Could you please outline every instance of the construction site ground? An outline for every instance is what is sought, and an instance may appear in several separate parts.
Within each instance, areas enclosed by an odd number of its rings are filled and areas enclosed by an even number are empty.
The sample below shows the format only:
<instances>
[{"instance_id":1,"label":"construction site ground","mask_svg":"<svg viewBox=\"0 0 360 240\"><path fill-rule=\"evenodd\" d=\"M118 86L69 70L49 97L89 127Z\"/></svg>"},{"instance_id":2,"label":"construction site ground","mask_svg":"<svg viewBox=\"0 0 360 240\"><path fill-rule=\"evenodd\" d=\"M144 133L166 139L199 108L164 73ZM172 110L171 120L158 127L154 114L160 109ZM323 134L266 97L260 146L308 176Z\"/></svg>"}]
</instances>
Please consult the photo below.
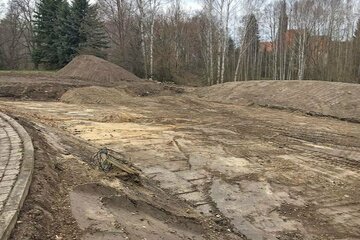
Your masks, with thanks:
<instances>
[{"instance_id":1,"label":"construction site ground","mask_svg":"<svg viewBox=\"0 0 360 240\"><path fill-rule=\"evenodd\" d=\"M360 125L355 121L343 121L334 116L326 117L285 108L269 108L245 101L231 101L225 91L215 99L205 97L209 88L196 89L144 82L105 85L101 83L70 79L58 79L51 76L16 76L12 74L0 77L1 91L0 109L17 120L26 128L33 140L35 151L35 169L30 191L11 239L360 239ZM106 174L91 164L93 156L102 146L126 155L134 165L142 171L140 179L135 180L115 168ZM219 89L228 87L217 85Z\"/></svg>"}]
</instances>

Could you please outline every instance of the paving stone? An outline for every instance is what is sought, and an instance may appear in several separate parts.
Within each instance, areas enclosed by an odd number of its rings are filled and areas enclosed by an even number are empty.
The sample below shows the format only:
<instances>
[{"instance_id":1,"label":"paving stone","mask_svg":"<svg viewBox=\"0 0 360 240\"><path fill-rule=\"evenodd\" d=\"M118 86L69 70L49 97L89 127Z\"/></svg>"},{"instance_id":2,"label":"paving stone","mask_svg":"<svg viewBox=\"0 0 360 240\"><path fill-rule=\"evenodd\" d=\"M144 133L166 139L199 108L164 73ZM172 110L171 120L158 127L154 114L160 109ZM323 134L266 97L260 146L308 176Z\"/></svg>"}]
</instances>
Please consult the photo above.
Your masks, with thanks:
<instances>
[{"instance_id":1,"label":"paving stone","mask_svg":"<svg viewBox=\"0 0 360 240\"><path fill-rule=\"evenodd\" d=\"M34 151L30 136L26 133L25 129L14 120L0 112L0 239L8 239L15 224L17 219L17 215L21 208L24 201L30 185L31 177L33 170L33 163L34 159L33 153ZM27 144L23 144L24 141Z\"/></svg>"}]
</instances>

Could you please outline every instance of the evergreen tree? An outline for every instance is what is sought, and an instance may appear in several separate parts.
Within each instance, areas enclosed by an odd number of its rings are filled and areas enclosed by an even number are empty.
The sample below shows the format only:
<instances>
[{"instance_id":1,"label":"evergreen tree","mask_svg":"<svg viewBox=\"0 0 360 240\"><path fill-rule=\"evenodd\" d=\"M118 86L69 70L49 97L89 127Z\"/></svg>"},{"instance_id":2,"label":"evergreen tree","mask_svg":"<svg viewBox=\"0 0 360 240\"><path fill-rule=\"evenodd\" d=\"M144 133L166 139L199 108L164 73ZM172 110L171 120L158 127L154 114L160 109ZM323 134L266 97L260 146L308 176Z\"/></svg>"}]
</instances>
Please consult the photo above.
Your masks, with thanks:
<instances>
[{"instance_id":1,"label":"evergreen tree","mask_svg":"<svg viewBox=\"0 0 360 240\"><path fill-rule=\"evenodd\" d=\"M97 5L90 5L88 0L74 0L72 7L72 42L74 49L76 53L80 53L93 54L99 56L104 56L103 49L108 47L108 41L106 35L104 31L103 25L99 18Z\"/></svg>"},{"instance_id":2,"label":"evergreen tree","mask_svg":"<svg viewBox=\"0 0 360 240\"><path fill-rule=\"evenodd\" d=\"M34 16L35 19L34 24L34 33L35 31L34 41L35 45L32 57L36 68L40 64L44 64L48 68L54 68L58 67L59 60L57 48L58 46L58 42L60 37L58 29L60 28L60 22L58 17L60 8L63 4L63 0L40 0L37 6L37 10Z\"/></svg>"},{"instance_id":3,"label":"evergreen tree","mask_svg":"<svg viewBox=\"0 0 360 240\"><path fill-rule=\"evenodd\" d=\"M35 22L34 26L35 34L35 47L32 58L36 67L40 64L44 64L45 67L53 69L62 67L70 61L77 54L83 53L92 54L100 56L104 56L102 50L107 47L108 42L101 22L98 16L98 11L96 5L90 5L88 0L74 0L71 7L66 0L40 0L37 6L37 10L35 14Z\"/></svg>"},{"instance_id":4,"label":"evergreen tree","mask_svg":"<svg viewBox=\"0 0 360 240\"><path fill-rule=\"evenodd\" d=\"M59 37L57 41L57 46L58 64L60 67L65 65L69 62L70 62L76 52L71 40L72 32L71 9L69 3L66 1L64 1L59 10L59 13L58 18L59 22L58 29L57 29Z\"/></svg>"}]
</instances>

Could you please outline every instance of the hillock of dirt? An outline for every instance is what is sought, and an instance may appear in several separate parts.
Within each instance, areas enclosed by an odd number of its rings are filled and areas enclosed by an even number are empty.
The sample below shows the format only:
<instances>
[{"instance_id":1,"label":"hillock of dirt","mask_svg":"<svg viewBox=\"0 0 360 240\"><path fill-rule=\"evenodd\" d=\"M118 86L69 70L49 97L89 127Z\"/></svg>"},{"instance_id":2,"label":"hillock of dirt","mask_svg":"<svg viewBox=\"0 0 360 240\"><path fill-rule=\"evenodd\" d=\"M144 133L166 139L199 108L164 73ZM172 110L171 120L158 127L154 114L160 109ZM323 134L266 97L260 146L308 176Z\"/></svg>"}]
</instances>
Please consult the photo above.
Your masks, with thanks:
<instances>
[{"instance_id":1,"label":"hillock of dirt","mask_svg":"<svg viewBox=\"0 0 360 240\"><path fill-rule=\"evenodd\" d=\"M138 81L142 80L130 72L117 65L103 59L90 55L81 55L76 57L68 64L63 68L59 70L56 74L57 77L67 78L71 78L84 80L88 80L92 82L101 82L105 84L114 83L121 81Z\"/></svg>"},{"instance_id":2,"label":"hillock of dirt","mask_svg":"<svg viewBox=\"0 0 360 240\"><path fill-rule=\"evenodd\" d=\"M317 81L250 81L248 82L234 82L197 89L193 93L200 97L213 101L231 103L250 104L254 104L266 107L293 110L297 110L312 115L328 116L350 121L355 122L360 122L360 85L356 84L327 82Z\"/></svg>"},{"instance_id":3,"label":"hillock of dirt","mask_svg":"<svg viewBox=\"0 0 360 240\"><path fill-rule=\"evenodd\" d=\"M76 104L95 104L112 105L120 103L121 99L132 97L121 89L103 87L95 86L79 88L69 89L60 99L62 102Z\"/></svg>"}]
</instances>

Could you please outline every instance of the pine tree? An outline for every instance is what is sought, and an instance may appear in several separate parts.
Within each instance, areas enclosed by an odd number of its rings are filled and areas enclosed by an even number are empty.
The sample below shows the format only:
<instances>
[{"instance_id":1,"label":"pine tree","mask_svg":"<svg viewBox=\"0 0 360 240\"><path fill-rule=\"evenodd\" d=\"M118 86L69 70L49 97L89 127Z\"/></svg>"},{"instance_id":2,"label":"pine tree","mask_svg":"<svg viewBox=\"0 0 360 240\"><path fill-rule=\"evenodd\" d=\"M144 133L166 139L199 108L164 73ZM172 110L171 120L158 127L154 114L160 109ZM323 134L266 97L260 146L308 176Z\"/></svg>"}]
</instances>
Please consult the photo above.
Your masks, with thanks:
<instances>
[{"instance_id":1,"label":"pine tree","mask_svg":"<svg viewBox=\"0 0 360 240\"><path fill-rule=\"evenodd\" d=\"M106 35L104 31L103 25L98 16L98 10L97 5L90 5L88 0L74 0L72 6L72 44L76 53L80 53L93 54L98 56L102 56L104 55L102 51L103 49L108 47L108 41Z\"/></svg>"},{"instance_id":2,"label":"pine tree","mask_svg":"<svg viewBox=\"0 0 360 240\"><path fill-rule=\"evenodd\" d=\"M57 47L58 63L58 65L61 67L67 64L74 57L75 53L76 52L71 40L72 32L72 24L70 16L71 16L71 9L69 3L66 1L64 1L59 10L58 18L59 24L57 29L59 38L58 36L56 47Z\"/></svg>"},{"instance_id":3,"label":"pine tree","mask_svg":"<svg viewBox=\"0 0 360 240\"><path fill-rule=\"evenodd\" d=\"M103 49L108 47L108 40L103 28L103 25L98 16L98 10L97 5L90 6L82 24L80 30L86 38L86 42L81 42L79 46L81 51L99 56L103 56L104 54L102 51Z\"/></svg>"},{"instance_id":4,"label":"pine tree","mask_svg":"<svg viewBox=\"0 0 360 240\"><path fill-rule=\"evenodd\" d=\"M34 16L35 20L34 25L34 30L35 34L34 39L35 47L32 56L36 69L39 64L44 64L48 68L58 68L59 59L57 49L58 45L58 41L60 37L58 29L60 28L60 22L58 17L63 1L61 0L41 0L37 5L37 10Z\"/></svg>"}]
</instances>

